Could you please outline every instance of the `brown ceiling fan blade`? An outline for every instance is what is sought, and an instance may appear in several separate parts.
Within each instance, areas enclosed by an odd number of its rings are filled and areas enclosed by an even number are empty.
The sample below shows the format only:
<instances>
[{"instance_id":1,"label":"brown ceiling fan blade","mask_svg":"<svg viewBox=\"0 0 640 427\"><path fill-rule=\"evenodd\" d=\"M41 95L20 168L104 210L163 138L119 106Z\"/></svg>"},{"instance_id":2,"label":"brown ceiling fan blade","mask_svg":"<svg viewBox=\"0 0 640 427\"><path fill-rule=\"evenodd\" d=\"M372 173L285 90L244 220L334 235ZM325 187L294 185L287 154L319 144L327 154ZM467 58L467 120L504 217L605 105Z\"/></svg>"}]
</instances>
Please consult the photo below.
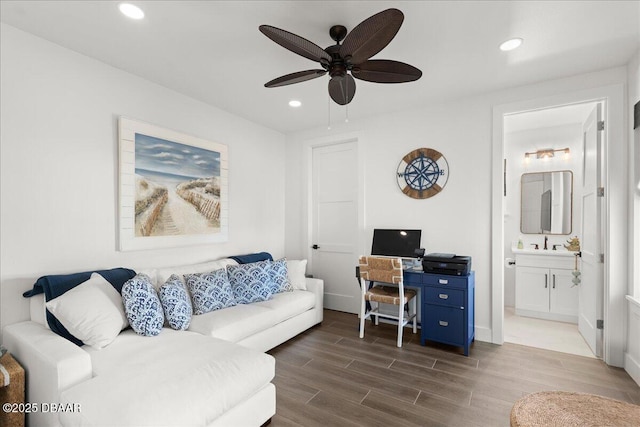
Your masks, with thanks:
<instances>
[{"instance_id":1,"label":"brown ceiling fan blade","mask_svg":"<svg viewBox=\"0 0 640 427\"><path fill-rule=\"evenodd\" d=\"M362 22L353 29L346 37L340 48L340 56L345 59L351 55L351 64L359 64L367 60L382 50L395 36L402 24L404 17L403 13L397 9L387 9L372 16Z\"/></svg>"},{"instance_id":2,"label":"brown ceiling fan blade","mask_svg":"<svg viewBox=\"0 0 640 427\"><path fill-rule=\"evenodd\" d=\"M388 60L370 60L356 66L352 70L353 76L358 79L379 83L403 83L417 80L422 76L422 72L417 68L403 62Z\"/></svg>"},{"instance_id":3,"label":"brown ceiling fan blade","mask_svg":"<svg viewBox=\"0 0 640 427\"><path fill-rule=\"evenodd\" d=\"M356 83L352 76L347 74L343 77L332 77L328 85L329 94L332 99L335 102L340 105L345 105L351 102L354 97L356 89Z\"/></svg>"},{"instance_id":4,"label":"brown ceiling fan blade","mask_svg":"<svg viewBox=\"0 0 640 427\"><path fill-rule=\"evenodd\" d=\"M305 70L307 71L302 71L285 75L277 78L265 83L265 87L271 88L272 87L278 87L301 82L313 79L322 76L328 72L325 70Z\"/></svg>"},{"instance_id":5,"label":"brown ceiling fan blade","mask_svg":"<svg viewBox=\"0 0 640 427\"><path fill-rule=\"evenodd\" d=\"M330 61L332 57L320 47L310 41L290 32L268 25L262 25L258 27L262 33L275 42L285 48L297 54L314 61L319 62L323 59Z\"/></svg>"}]
</instances>

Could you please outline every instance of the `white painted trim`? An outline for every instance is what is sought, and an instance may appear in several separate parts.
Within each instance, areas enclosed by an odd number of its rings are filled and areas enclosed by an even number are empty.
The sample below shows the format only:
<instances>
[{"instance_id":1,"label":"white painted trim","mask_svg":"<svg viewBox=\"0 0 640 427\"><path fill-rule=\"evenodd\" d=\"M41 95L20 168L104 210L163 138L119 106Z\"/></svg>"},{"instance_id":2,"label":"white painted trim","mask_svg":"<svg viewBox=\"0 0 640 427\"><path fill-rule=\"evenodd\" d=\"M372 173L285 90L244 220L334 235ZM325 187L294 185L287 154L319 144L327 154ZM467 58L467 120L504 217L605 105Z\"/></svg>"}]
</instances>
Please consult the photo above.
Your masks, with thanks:
<instances>
[{"instance_id":1,"label":"white painted trim","mask_svg":"<svg viewBox=\"0 0 640 427\"><path fill-rule=\"evenodd\" d=\"M478 327L476 324L475 329L475 340L484 342L488 342L491 343L492 341L492 332L491 328L485 327Z\"/></svg>"},{"instance_id":2,"label":"white painted trim","mask_svg":"<svg viewBox=\"0 0 640 427\"><path fill-rule=\"evenodd\" d=\"M628 183L626 158L627 152L626 135L624 131L627 118L624 112L625 107L624 86L620 84L606 86L495 106L493 110L492 195L492 301L491 315L492 342L498 344L504 343L504 272L503 268L504 250L504 216L502 164L504 156L504 115L580 103L604 101L605 135L606 189L605 210L604 214L606 223L604 250L605 254L604 341L603 359L607 364L620 367L624 365L624 350L626 342L626 326L624 300L623 296L627 294L628 255L626 249L628 221L626 200Z\"/></svg>"},{"instance_id":3,"label":"white painted trim","mask_svg":"<svg viewBox=\"0 0 640 427\"><path fill-rule=\"evenodd\" d=\"M629 353L625 353L625 358L624 369L640 387L640 362L635 360Z\"/></svg>"}]
</instances>

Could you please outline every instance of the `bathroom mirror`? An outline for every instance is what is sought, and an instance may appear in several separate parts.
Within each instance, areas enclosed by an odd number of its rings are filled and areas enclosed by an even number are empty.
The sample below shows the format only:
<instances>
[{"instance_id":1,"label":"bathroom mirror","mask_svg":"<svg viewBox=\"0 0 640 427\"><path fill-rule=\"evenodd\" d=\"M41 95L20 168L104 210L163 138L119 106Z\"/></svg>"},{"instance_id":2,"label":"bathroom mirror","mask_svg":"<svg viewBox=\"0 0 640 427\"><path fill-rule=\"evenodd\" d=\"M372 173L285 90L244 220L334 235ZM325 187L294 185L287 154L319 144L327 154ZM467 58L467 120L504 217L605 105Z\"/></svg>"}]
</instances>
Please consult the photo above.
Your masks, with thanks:
<instances>
[{"instance_id":1,"label":"bathroom mirror","mask_svg":"<svg viewBox=\"0 0 640 427\"><path fill-rule=\"evenodd\" d=\"M526 173L521 176L521 232L525 234L570 234L572 230L573 175L571 171L552 171L550 172Z\"/></svg>"}]
</instances>

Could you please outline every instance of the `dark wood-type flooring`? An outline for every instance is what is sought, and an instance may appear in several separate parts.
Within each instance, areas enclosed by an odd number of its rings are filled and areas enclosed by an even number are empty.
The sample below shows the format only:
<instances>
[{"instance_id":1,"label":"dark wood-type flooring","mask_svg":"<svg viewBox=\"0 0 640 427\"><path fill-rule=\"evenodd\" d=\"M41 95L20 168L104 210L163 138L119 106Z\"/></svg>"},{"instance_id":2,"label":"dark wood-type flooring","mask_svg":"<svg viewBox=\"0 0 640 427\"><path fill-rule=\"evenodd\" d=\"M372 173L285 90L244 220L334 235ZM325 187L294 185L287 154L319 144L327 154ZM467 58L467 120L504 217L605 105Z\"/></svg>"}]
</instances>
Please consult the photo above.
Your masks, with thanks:
<instances>
[{"instance_id":1,"label":"dark wood-type flooring","mask_svg":"<svg viewBox=\"0 0 640 427\"><path fill-rule=\"evenodd\" d=\"M406 327L402 349L396 348L396 327L388 324L373 325L367 321L364 339L358 339L358 319L356 315L325 310L324 322L268 352L276 358L277 411L270 426L445 426L508 426L511 407L516 400L529 393L546 390L559 390L592 393L640 405L640 389L623 369L609 367L600 360L507 343L501 346L477 341L472 344L469 357L462 356L462 349L433 343L421 347L419 336Z\"/></svg>"}]
</instances>

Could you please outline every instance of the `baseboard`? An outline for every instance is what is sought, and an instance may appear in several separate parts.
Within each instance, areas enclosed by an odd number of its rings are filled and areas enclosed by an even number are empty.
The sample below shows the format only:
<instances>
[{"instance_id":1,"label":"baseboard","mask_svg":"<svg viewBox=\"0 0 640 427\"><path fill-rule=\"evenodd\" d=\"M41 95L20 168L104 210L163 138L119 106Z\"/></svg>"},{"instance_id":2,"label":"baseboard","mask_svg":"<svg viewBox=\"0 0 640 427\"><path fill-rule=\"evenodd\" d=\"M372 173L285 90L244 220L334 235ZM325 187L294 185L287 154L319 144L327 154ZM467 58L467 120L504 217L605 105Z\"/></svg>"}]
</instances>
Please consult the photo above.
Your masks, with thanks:
<instances>
[{"instance_id":1,"label":"baseboard","mask_svg":"<svg viewBox=\"0 0 640 427\"><path fill-rule=\"evenodd\" d=\"M640 362L634 359L631 354L625 352L625 357L624 368L625 370L640 387Z\"/></svg>"},{"instance_id":2,"label":"baseboard","mask_svg":"<svg viewBox=\"0 0 640 427\"><path fill-rule=\"evenodd\" d=\"M490 328L484 327L480 327L476 326L475 329L475 339L479 341L492 343L492 332Z\"/></svg>"}]
</instances>

